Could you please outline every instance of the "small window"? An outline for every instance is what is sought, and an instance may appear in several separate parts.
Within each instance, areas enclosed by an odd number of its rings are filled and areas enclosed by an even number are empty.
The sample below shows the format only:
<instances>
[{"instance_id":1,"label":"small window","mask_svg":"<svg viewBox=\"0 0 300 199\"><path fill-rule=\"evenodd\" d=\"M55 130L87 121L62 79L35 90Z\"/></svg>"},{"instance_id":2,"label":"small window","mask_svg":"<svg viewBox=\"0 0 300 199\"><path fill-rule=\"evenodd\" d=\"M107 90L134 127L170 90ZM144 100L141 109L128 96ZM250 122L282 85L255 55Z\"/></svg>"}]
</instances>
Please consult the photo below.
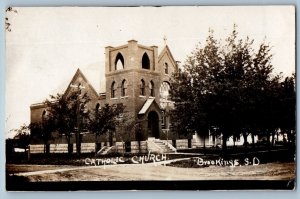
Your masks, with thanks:
<instances>
[{"instance_id":1,"label":"small window","mask_svg":"<svg viewBox=\"0 0 300 199\"><path fill-rule=\"evenodd\" d=\"M124 59L121 53L118 53L115 60L115 70L119 70L124 69Z\"/></svg>"},{"instance_id":2,"label":"small window","mask_svg":"<svg viewBox=\"0 0 300 199\"><path fill-rule=\"evenodd\" d=\"M150 96L153 96L154 98L154 85L153 81L150 81L149 86Z\"/></svg>"},{"instance_id":3,"label":"small window","mask_svg":"<svg viewBox=\"0 0 300 199\"><path fill-rule=\"evenodd\" d=\"M165 74L168 74L168 64L166 63L164 64Z\"/></svg>"},{"instance_id":4,"label":"small window","mask_svg":"<svg viewBox=\"0 0 300 199\"><path fill-rule=\"evenodd\" d=\"M126 96L127 94L127 82L128 81L124 80L122 82L121 92L121 96Z\"/></svg>"},{"instance_id":5,"label":"small window","mask_svg":"<svg viewBox=\"0 0 300 199\"><path fill-rule=\"evenodd\" d=\"M78 85L78 93L79 95L82 94L81 88L84 88L80 85L82 84L80 82Z\"/></svg>"},{"instance_id":6,"label":"small window","mask_svg":"<svg viewBox=\"0 0 300 199\"><path fill-rule=\"evenodd\" d=\"M145 94L145 82L142 78L140 86L140 95L144 96Z\"/></svg>"},{"instance_id":7,"label":"small window","mask_svg":"<svg viewBox=\"0 0 300 199\"><path fill-rule=\"evenodd\" d=\"M111 86L111 98L115 98L116 96L115 97L116 91L116 84L114 81Z\"/></svg>"},{"instance_id":8,"label":"small window","mask_svg":"<svg viewBox=\"0 0 300 199\"><path fill-rule=\"evenodd\" d=\"M100 105L101 104L97 103L95 108L96 112L99 111L100 107Z\"/></svg>"},{"instance_id":9,"label":"small window","mask_svg":"<svg viewBox=\"0 0 300 199\"><path fill-rule=\"evenodd\" d=\"M44 110L42 114L42 117L45 117L46 113L46 110Z\"/></svg>"},{"instance_id":10,"label":"small window","mask_svg":"<svg viewBox=\"0 0 300 199\"><path fill-rule=\"evenodd\" d=\"M142 58L142 68L145 69L150 69L150 61L148 56L147 53L144 53L143 57Z\"/></svg>"}]
</instances>

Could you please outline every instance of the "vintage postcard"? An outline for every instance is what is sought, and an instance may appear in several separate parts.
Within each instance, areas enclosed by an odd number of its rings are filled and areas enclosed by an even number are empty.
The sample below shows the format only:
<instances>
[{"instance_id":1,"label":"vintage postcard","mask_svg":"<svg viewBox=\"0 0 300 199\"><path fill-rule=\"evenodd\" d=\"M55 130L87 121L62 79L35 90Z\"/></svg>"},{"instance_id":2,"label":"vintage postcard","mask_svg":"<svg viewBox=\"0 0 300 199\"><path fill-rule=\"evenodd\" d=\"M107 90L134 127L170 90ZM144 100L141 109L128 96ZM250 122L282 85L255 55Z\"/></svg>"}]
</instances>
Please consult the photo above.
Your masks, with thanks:
<instances>
[{"instance_id":1,"label":"vintage postcard","mask_svg":"<svg viewBox=\"0 0 300 199\"><path fill-rule=\"evenodd\" d=\"M6 143L6 187L7 191L76 190L248 190L266 189L294 190L296 177L296 135L295 122L296 108L295 69L295 6L251 6L179 7L8 7L6 11L6 105L5 131Z\"/></svg>"}]
</instances>

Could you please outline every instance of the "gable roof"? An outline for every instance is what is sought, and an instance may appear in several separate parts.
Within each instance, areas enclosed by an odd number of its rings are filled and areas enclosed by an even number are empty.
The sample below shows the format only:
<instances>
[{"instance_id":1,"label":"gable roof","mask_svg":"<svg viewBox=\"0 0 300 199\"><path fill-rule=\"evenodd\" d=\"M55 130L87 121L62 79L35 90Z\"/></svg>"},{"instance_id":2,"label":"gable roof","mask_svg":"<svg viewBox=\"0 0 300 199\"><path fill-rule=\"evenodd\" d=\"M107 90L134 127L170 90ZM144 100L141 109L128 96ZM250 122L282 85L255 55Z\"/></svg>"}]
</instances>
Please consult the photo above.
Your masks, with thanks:
<instances>
[{"instance_id":1,"label":"gable roof","mask_svg":"<svg viewBox=\"0 0 300 199\"><path fill-rule=\"evenodd\" d=\"M146 99L148 100L146 101L141 109L138 114L142 115L140 114L145 114L151 106L153 104L155 105L160 109L159 105L156 103L155 98L148 98L150 99Z\"/></svg>"},{"instance_id":2,"label":"gable roof","mask_svg":"<svg viewBox=\"0 0 300 199\"><path fill-rule=\"evenodd\" d=\"M91 90L93 94L94 92L95 96L98 96L98 94L91 84L89 82L85 76L84 75L79 68L78 68L75 74L72 79L68 85L68 86L65 91L64 94L65 95L70 91L72 83L75 82L78 77L82 77L82 78L86 83Z\"/></svg>"},{"instance_id":3,"label":"gable roof","mask_svg":"<svg viewBox=\"0 0 300 199\"><path fill-rule=\"evenodd\" d=\"M165 54L167 54L172 62L173 62L173 63L176 68L176 61L173 56L168 46L169 45L166 45L161 52L158 57L158 61L160 61Z\"/></svg>"}]
</instances>

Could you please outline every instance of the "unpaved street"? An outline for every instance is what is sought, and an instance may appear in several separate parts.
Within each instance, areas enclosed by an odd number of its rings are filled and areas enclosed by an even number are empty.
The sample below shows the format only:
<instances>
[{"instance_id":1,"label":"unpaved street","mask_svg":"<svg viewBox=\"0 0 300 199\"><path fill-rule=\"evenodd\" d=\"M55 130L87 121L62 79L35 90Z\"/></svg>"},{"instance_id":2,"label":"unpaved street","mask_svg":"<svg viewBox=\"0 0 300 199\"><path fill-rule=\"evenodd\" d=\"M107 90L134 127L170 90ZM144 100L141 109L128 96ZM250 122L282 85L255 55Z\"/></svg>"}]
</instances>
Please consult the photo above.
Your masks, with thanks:
<instances>
[{"instance_id":1,"label":"unpaved street","mask_svg":"<svg viewBox=\"0 0 300 199\"><path fill-rule=\"evenodd\" d=\"M127 164L99 166L81 166L77 167L73 166L34 165L7 165L8 173L27 177L31 182L40 181L112 181L116 180L120 181L127 180L289 180L295 178L295 163L269 163L253 166L244 166L228 167L212 166L201 168L181 168L161 165L147 164Z\"/></svg>"}]
</instances>

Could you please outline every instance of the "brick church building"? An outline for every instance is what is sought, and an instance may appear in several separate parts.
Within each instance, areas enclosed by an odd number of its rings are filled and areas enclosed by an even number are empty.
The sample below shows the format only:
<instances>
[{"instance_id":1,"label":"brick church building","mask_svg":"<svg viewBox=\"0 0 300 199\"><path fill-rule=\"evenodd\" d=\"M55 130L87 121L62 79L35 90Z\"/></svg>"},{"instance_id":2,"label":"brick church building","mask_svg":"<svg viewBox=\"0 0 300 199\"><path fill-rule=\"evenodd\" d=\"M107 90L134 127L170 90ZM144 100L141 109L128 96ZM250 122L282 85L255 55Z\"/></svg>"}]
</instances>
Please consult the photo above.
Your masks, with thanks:
<instances>
[{"instance_id":1,"label":"brick church building","mask_svg":"<svg viewBox=\"0 0 300 199\"><path fill-rule=\"evenodd\" d=\"M87 104L90 110L96 107L100 108L106 104L116 104L121 103L126 107L125 112L130 114L135 121L141 125L141 134L139 138L135 135L124 136L120 130L106 135L102 135L97 138L92 133L86 132L81 132L81 152L93 152L105 154L113 151L118 152L147 153L149 150L157 152L176 152L176 149L189 148L195 147L202 144L200 138L196 136L186 137L180 137L176 131L172 130L172 124L170 120L169 113L170 109L174 108L174 104L169 100L170 79L173 72L177 70L177 64L167 44L159 54L157 46L146 46L139 44L134 40L130 40L127 44L115 47L109 46L105 47L105 69L106 93L97 93L82 72L78 69L76 73L66 89L64 95L66 95L74 89L82 89L90 95L91 101ZM66 137L54 131L51 137L47 143L46 148L42 140L33 135L31 140L30 149L30 153L43 153L45 150L51 153L66 153L70 147L75 152L76 148L75 134L71 138L71 146L67 145ZM41 120L46 113L45 103L31 104L31 122L37 122ZM209 138L204 142L210 142Z\"/></svg>"}]
</instances>

